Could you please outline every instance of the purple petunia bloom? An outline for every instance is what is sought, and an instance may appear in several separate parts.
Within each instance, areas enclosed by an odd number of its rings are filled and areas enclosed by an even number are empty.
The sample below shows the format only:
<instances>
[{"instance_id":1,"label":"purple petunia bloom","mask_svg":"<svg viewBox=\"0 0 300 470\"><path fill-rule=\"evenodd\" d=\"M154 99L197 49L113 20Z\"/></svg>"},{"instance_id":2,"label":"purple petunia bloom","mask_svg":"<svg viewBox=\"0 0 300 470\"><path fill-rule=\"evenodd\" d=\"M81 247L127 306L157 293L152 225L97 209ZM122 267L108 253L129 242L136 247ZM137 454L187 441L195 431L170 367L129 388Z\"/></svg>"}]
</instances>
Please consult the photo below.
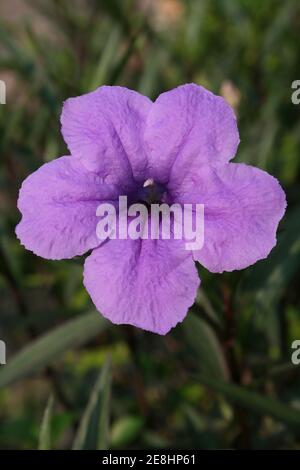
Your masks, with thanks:
<instances>
[{"instance_id":1,"label":"purple petunia bloom","mask_svg":"<svg viewBox=\"0 0 300 470\"><path fill-rule=\"evenodd\" d=\"M46 163L24 181L20 191L18 206L23 218L15 230L24 247L47 259L71 258L93 249L84 264L84 284L98 310L115 324L129 324L164 335L185 317L188 309L193 303L200 283L194 260L213 272L231 271L244 268L267 256L276 243L277 226L285 211L286 203L285 195L277 180L264 171L247 165L229 162L235 155L240 140L234 113L224 99L194 84L187 84L160 95L154 103L146 97L126 88L104 86L91 93L67 100L64 105L61 119L63 135L71 154ZM184 240L118 239L100 242L96 235L97 218L96 211L100 203L117 201L120 195L130 195L132 202L138 199L145 182L150 179L163 189L170 203L199 203L205 206L205 236L203 249L191 252L184 249Z\"/></svg>"}]
</instances>

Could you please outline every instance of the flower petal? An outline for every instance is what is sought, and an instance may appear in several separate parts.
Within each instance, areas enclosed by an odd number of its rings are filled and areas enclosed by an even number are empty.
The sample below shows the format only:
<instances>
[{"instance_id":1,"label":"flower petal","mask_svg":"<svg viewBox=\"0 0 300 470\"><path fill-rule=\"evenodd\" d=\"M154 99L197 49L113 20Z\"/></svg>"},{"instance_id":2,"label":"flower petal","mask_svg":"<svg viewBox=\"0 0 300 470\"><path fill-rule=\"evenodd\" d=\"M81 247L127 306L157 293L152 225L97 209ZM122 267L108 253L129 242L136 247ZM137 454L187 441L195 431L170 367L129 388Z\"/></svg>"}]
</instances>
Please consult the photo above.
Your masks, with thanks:
<instances>
[{"instance_id":1,"label":"flower petal","mask_svg":"<svg viewBox=\"0 0 300 470\"><path fill-rule=\"evenodd\" d=\"M182 203L204 203L204 245L202 249L194 253L194 258L212 272L230 271L244 268L267 256L276 243L276 231L280 220L284 214L286 206L285 194L281 187L276 179L264 171L244 164L229 163L215 168L206 165L199 168L197 173L192 172L182 180L181 184L176 183L173 188L173 197Z\"/></svg>"},{"instance_id":2,"label":"flower petal","mask_svg":"<svg viewBox=\"0 0 300 470\"><path fill-rule=\"evenodd\" d=\"M205 163L227 162L235 155L239 140L239 136L235 117L232 109L221 96L217 96L200 86L193 84L186 84L168 92L161 94L154 103L148 115L145 133L145 139L148 146L149 160L151 171L151 177L162 182L168 181L171 172L181 172L189 167L190 162L194 160L199 165Z\"/></svg>"},{"instance_id":3,"label":"flower petal","mask_svg":"<svg viewBox=\"0 0 300 470\"><path fill-rule=\"evenodd\" d=\"M113 179L128 179L128 174L139 180L143 180L145 176L145 170L147 166L147 160L141 138L146 118L152 103L148 98L136 92L123 87L113 86L102 86L95 91L78 97L68 99L64 104L61 119L63 136L72 154L79 157L87 168L99 171L104 175L108 175L109 181Z\"/></svg>"},{"instance_id":4,"label":"flower petal","mask_svg":"<svg viewBox=\"0 0 300 470\"><path fill-rule=\"evenodd\" d=\"M102 200L113 200L118 197L118 188L103 183L103 178L96 174L87 170L76 157L65 156L46 163L24 181L20 190L18 202L18 207L22 215L21 221L16 228L16 234L24 246L38 255L50 259L57 259L70 258L76 255L80 255L100 244L96 236L96 228L97 222L96 209Z\"/></svg>"},{"instance_id":5,"label":"flower petal","mask_svg":"<svg viewBox=\"0 0 300 470\"><path fill-rule=\"evenodd\" d=\"M188 308L193 304L200 281L191 254L185 250L182 241L172 240L110 240L95 250L86 260L84 270L84 284L98 310L115 324L129 324L160 334L165 334L186 316Z\"/></svg>"}]
</instances>

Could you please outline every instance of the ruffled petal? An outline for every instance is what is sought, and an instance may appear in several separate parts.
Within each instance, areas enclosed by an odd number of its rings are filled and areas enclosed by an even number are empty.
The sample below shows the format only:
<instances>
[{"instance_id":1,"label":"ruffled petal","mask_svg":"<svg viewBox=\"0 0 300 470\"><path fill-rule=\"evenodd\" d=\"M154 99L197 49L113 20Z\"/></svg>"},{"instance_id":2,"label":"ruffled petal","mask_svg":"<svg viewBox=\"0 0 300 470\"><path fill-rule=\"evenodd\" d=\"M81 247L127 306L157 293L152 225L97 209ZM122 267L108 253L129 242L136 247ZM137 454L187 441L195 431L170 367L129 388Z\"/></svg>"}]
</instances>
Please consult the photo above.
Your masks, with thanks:
<instances>
[{"instance_id":1,"label":"ruffled petal","mask_svg":"<svg viewBox=\"0 0 300 470\"><path fill-rule=\"evenodd\" d=\"M182 242L173 240L110 240L95 250L86 260L84 270L84 284L98 310L107 318L117 324L130 324L149 331L164 335L179 322L183 321L189 307L193 304L200 281L191 254L185 250Z\"/></svg>"},{"instance_id":2,"label":"ruffled petal","mask_svg":"<svg viewBox=\"0 0 300 470\"><path fill-rule=\"evenodd\" d=\"M107 175L109 181L116 181L127 179L129 173L136 181L146 179L145 172L147 165L147 160L142 140L142 136L144 129L145 121L152 104L148 98L136 92L123 87L113 86L102 86L95 91L84 95L66 100L64 104L61 118L62 128L62 133L72 155L79 157L87 168L98 171L103 175Z\"/></svg>"},{"instance_id":3,"label":"ruffled petal","mask_svg":"<svg viewBox=\"0 0 300 470\"><path fill-rule=\"evenodd\" d=\"M99 204L104 201L114 201L118 197L119 187L105 184L102 177L95 173L89 171L73 156L64 156L45 164L27 178L23 183L19 194L18 207L22 215L21 221L16 228L16 233L22 244L28 249L40 256L49 259L56 259L71 258L76 255L81 255L90 249L99 245L99 241L96 236L96 227L97 223L96 210Z\"/></svg>"},{"instance_id":4,"label":"ruffled petal","mask_svg":"<svg viewBox=\"0 0 300 470\"><path fill-rule=\"evenodd\" d=\"M276 244L276 232L279 222L284 214L286 206L286 200L284 192L276 179L264 171L244 164L229 163L215 168L205 165L190 173L181 182L177 179L170 187L175 201L183 203L198 203L204 204L204 244L201 250L194 252L194 258L212 272L232 271L238 269L243 269L259 260L267 257L271 250Z\"/></svg>"},{"instance_id":5,"label":"ruffled petal","mask_svg":"<svg viewBox=\"0 0 300 470\"><path fill-rule=\"evenodd\" d=\"M186 84L160 95L154 103L148 115L145 134L149 157L149 164L152 178L162 182L167 182L170 178L170 174L174 172L183 175L193 160L197 166L204 163L214 164L220 162L227 162L235 155L239 140L239 136L235 117L232 109L221 96L217 96L200 86L193 84Z\"/></svg>"}]
</instances>

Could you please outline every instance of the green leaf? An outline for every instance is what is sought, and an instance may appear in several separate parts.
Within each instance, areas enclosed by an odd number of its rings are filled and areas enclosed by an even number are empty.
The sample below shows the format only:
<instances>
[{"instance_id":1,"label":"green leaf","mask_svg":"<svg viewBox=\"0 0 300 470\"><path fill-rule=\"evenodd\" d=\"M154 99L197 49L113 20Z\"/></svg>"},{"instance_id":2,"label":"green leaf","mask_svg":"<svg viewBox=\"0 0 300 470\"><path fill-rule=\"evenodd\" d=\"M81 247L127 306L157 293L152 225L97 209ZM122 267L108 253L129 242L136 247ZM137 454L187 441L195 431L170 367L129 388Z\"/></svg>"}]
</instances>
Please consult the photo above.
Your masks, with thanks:
<instances>
[{"instance_id":1,"label":"green leaf","mask_svg":"<svg viewBox=\"0 0 300 470\"><path fill-rule=\"evenodd\" d=\"M78 346L93 338L106 328L107 324L106 320L95 311L91 313L84 314L57 327L34 341L19 352L11 359L9 359L7 365L0 370L0 387L6 386L17 380L21 379L31 373L36 373L41 369L51 363L62 355L65 351Z\"/></svg>"},{"instance_id":2,"label":"green leaf","mask_svg":"<svg viewBox=\"0 0 300 470\"><path fill-rule=\"evenodd\" d=\"M222 395L230 401L234 402L255 413L262 415L267 415L292 427L300 429L300 412L297 410L283 404L277 400L263 396L254 391L248 389L237 385L216 380L212 378L202 375L197 377L199 382Z\"/></svg>"},{"instance_id":3,"label":"green leaf","mask_svg":"<svg viewBox=\"0 0 300 470\"><path fill-rule=\"evenodd\" d=\"M50 450L51 448L51 420L53 412L53 406L54 402L53 397L51 395L46 406L40 430L39 441L39 447L38 445L39 450Z\"/></svg>"},{"instance_id":4,"label":"green leaf","mask_svg":"<svg viewBox=\"0 0 300 470\"><path fill-rule=\"evenodd\" d=\"M75 450L106 450L108 447L108 437L110 400L111 382L111 359L107 359L97 380L79 426L77 434L74 441L73 448Z\"/></svg>"},{"instance_id":5,"label":"green leaf","mask_svg":"<svg viewBox=\"0 0 300 470\"><path fill-rule=\"evenodd\" d=\"M141 75L140 82L138 89L140 93L150 97L155 95L155 91L157 86L157 83L161 65L166 62L166 54L164 50L151 50L145 58L145 64L143 74Z\"/></svg>"},{"instance_id":6,"label":"green leaf","mask_svg":"<svg viewBox=\"0 0 300 470\"><path fill-rule=\"evenodd\" d=\"M189 344L198 359L200 371L209 377L221 379L227 382L229 374L227 366L220 343L211 327L203 320L192 313L189 313L182 326L186 337Z\"/></svg>"},{"instance_id":7,"label":"green leaf","mask_svg":"<svg viewBox=\"0 0 300 470\"><path fill-rule=\"evenodd\" d=\"M95 71L94 71L92 80L88 87L89 91L92 91L101 85L106 83L111 70L115 64L116 60L116 52L118 48L118 44L121 38L121 31L119 25L115 25L111 31L108 37L101 55L99 62Z\"/></svg>"},{"instance_id":8,"label":"green leaf","mask_svg":"<svg viewBox=\"0 0 300 470\"><path fill-rule=\"evenodd\" d=\"M115 448L119 448L125 446L134 442L139 435L144 424L144 419L139 416L126 416L117 421L114 425L112 429L111 438L111 445Z\"/></svg>"}]
</instances>

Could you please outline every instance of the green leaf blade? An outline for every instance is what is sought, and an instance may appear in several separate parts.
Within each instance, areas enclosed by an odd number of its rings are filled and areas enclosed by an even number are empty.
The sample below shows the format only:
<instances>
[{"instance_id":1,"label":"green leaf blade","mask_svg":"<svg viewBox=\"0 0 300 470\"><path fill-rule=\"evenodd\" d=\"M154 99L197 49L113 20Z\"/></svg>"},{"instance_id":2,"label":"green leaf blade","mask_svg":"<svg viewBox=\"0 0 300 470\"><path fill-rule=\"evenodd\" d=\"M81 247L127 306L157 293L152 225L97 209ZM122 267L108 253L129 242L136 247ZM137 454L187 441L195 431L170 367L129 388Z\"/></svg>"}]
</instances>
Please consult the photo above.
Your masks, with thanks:
<instances>
[{"instance_id":1,"label":"green leaf blade","mask_svg":"<svg viewBox=\"0 0 300 470\"><path fill-rule=\"evenodd\" d=\"M69 349L77 347L83 344L94 337L106 328L107 322L95 311L88 314L84 314L61 325L26 346L11 359L7 361L7 365L0 371L0 387L6 386L32 373L36 373L44 367L51 363Z\"/></svg>"},{"instance_id":2,"label":"green leaf blade","mask_svg":"<svg viewBox=\"0 0 300 470\"><path fill-rule=\"evenodd\" d=\"M96 382L89 401L82 417L73 445L73 450L106 450L108 447L109 423L109 419L111 379L111 361L109 357L106 361Z\"/></svg>"},{"instance_id":3,"label":"green leaf blade","mask_svg":"<svg viewBox=\"0 0 300 470\"><path fill-rule=\"evenodd\" d=\"M51 421L53 413L53 409L54 401L53 396L51 395L47 403L44 414L40 430L39 438L39 442L38 449L41 450L50 450L51 448Z\"/></svg>"}]
</instances>

